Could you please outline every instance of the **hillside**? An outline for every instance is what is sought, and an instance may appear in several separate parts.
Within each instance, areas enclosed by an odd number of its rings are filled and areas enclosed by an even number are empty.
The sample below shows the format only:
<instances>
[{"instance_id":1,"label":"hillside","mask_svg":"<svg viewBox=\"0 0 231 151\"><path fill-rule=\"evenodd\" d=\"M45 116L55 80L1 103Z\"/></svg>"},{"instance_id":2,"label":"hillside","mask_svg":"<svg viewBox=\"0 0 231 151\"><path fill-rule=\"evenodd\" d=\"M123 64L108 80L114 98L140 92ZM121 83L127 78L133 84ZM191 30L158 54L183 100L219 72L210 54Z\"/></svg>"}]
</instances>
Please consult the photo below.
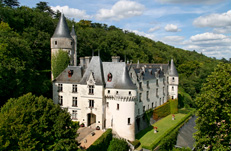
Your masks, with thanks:
<instances>
[{"instance_id":1,"label":"hillside","mask_svg":"<svg viewBox=\"0 0 231 151\"><path fill-rule=\"evenodd\" d=\"M31 8L23 6L15 8L1 6L0 9L0 59L1 63L0 70L0 92L1 106L5 103L7 99L14 97L18 97L28 92L38 95L43 95L47 97L51 97L50 67L51 56L50 51L50 39L55 29L60 13L47 11L47 9L38 8ZM190 97L195 98L196 94L200 93L200 89L205 79L211 72L219 61L213 58L207 57L194 51L189 51L173 47L160 42L156 42L145 37L139 36L133 33L111 26L108 27L106 24L92 23L91 21L83 20L76 22L67 19L70 29L73 23L77 31L78 43L77 47L78 51L78 58L82 56L88 56L100 54L102 61L109 61L112 55L119 55L122 60L128 60L133 62L148 63L167 63L172 58L173 58L180 76L180 98L187 98L188 104L193 104Z\"/></svg>"}]
</instances>

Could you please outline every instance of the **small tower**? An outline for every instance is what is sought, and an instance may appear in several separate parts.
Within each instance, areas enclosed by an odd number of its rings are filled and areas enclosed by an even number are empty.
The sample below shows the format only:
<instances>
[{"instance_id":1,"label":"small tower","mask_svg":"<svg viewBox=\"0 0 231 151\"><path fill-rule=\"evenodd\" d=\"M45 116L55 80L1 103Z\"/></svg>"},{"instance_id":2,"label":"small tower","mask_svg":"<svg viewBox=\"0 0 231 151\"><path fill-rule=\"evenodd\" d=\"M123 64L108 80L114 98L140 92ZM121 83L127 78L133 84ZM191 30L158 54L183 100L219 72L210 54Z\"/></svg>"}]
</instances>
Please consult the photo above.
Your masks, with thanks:
<instances>
[{"instance_id":1,"label":"small tower","mask_svg":"<svg viewBox=\"0 0 231 151\"><path fill-rule=\"evenodd\" d=\"M77 37L74 27L74 25L72 25L72 30L70 34L74 41L73 45L74 55L74 66L77 66Z\"/></svg>"},{"instance_id":2,"label":"small tower","mask_svg":"<svg viewBox=\"0 0 231 151\"><path fill-rule=\"evenodd\" d=\"M178 73L174 64L173 59L171 59L171 63L169 67L169 74L168 79L169 83L168 90L169 98L172 99L177 99L178 97L178 92L179 78Z\"/></svg>"},{"instance_id":3,"label":"small tower","mask_svg":"<svg viewBox=\"0 0 231 151\"><path fill-rule=\"evenodd\" d=\"M64 51L68 52L68 53L70 57L70 65L73 66L74 64L74 49L73 44L74 46L74 40L71 36L69 30L64 14L61 14L60 18L55 31L52 37L51 38L51 56L57 53L60 49ZM53 79L53 72L52 74L52 81Z\"/></svg>"}]
</instances>

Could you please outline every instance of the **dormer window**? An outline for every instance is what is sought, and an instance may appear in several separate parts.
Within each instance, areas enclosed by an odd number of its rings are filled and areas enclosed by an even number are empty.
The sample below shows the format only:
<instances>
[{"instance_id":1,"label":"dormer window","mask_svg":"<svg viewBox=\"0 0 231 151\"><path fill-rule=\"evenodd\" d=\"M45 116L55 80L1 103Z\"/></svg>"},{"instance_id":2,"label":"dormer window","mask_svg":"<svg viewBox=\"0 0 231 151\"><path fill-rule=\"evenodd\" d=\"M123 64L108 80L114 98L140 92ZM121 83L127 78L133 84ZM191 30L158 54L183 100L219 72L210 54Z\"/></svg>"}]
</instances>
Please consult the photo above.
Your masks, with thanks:
<instances>
[{"instance_id":1,"label":"dormer window","mask_svg":"<svg viewBox=\"0 0 231 151\"><path fill-rule=\"evenodd\" d=\"M55 41L55 45L57 45L57 41Z\"/></svg>"},{"instance_id":2,"label":"dormer window","mask_svg":"<svg viewBox=\"0 0 231 151\"><path fill-rule=\"evenodd\" d=\"M129 95L131 95L131 91L129 91Z\"/></svg>"},{"instance_id":3,"label":"dormer window","mask_svg":"<svg viewBox=\"0 0 231 151\"><path fill-rule=\"evenodd\" d=\"M110 72L107 77L107 81L110 82L112 81L112 74Z\"/></svg>"},{"instance_id":4,"label":"dormer window","mask_svg":"<svg viewBox=\"0 0 231 151\"><path fill-rule=\"evenodd\" d=\"M94 85L89 85L89 93L90 95L94 95Z\"/></svg>"},{"instance_id":5,"label":"dormer window","mask_svg":"<svg viewBox=\"0 0 231 151\"><path fill-rule=\"evenodd\" d=\"M73 73L73 70L69 70L68 72L68 76L69 78L72 77Z\"/></svg>"},{"instance_id":6,"label":"dormer window","mask_svg":"<svg viewBox=\"0 0 231 151\"><path fill-rule=\"evenodd\" d=\"M120 94L118 93L120 92L116 91L116 95Z\"/></svg>"}]
</instances>

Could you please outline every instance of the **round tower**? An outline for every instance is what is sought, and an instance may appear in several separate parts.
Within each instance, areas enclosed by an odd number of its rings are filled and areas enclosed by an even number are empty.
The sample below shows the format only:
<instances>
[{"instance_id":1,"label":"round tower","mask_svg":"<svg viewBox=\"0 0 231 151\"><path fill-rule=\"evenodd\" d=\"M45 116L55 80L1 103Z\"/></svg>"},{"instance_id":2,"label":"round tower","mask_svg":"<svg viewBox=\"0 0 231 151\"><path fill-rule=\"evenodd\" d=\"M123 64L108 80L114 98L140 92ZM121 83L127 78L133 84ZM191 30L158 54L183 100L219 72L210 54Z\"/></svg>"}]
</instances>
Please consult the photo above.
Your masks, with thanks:
<instances>
[{"instance_id":1,"label":"round tower","mask_svg":"<svg viewBox=\"0 0 231 151\"><path fill-rule=\"evenodd\" d=\"M178 97L178 92L179 78L178 73L174 64L173 59L171 59L171 63L169 68L169 72L168 81L169 82L168 89L169 98L172 99L177 99Z\"/></svg>"}]
</instances>

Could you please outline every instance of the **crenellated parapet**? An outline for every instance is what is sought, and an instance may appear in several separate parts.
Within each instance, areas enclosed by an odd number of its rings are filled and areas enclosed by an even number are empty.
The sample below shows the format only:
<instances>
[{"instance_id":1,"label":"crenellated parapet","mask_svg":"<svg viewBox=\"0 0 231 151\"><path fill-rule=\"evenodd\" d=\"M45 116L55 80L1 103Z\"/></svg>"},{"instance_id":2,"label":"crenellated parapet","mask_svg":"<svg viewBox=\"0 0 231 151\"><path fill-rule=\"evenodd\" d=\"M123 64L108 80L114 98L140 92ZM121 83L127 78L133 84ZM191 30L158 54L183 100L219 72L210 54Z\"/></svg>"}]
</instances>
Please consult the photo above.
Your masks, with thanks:
<instances>
[{"instance_id":1,"label":"crenellated parapet","mask_svg":"<svg viewBox=\"0 0 231 151\"><path fill-rule=\"evenodd\" d=\"M136 100L136 96L126 96L112 95L105 95L106 99L111 100L115 100L125 102L135 101Z\"/></svg>"}]
</instances>

